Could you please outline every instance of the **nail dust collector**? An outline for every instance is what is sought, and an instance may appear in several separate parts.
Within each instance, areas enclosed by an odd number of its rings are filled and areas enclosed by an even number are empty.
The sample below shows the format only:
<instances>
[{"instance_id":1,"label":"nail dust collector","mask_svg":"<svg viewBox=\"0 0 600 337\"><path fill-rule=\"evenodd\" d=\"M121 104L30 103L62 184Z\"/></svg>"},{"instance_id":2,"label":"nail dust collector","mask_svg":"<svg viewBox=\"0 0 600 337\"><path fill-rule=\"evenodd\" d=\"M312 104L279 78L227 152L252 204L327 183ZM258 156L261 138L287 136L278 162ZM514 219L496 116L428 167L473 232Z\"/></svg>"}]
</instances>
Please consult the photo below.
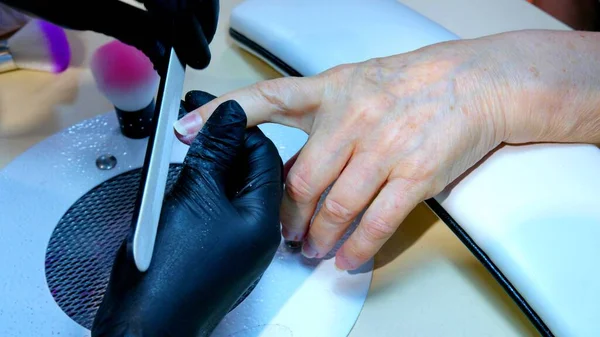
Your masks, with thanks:
<instances>
[{"instance_id":1,"label":"nail dust collector","mask_svg":"<svg viewBox=\"0 0 600 337\"><path fill-rule=\"evenodd\" d=\"M534 145L530 146L506 146L496 152L459 183L426 203L450 228L495 277L543 335L570 336L600 336L600 243L600 148L584 145ZM287 76L311 76L337 65L408 52L430 44L459 39L456 35L393 0L246 0L232 11L229 35L242 47Z\"/></svg>"},{"instance_id":2,"label":"nail dust collector","mask_svg":"<svg viewBox=\"0 0 600 337\"><path fill-rule=\"evenodd\" d=\"M7 166L0 174L0 337L15 337L49 336L78 337L90 336L89 330L105 289L116 250L127 234L130 225L148 139L126 138L120 131L117 115L112 111L103 115L76 125L50 137L27 151ZM370 285L373 263L368 263L363 270L352 274L336 272L331 254L321 261L306 261L299 253L290 251L282 244L272 263L249 296L222 321L212 336L317 336L326 331L327 336L342 337L348 334L360 313ZM274 125L264 125L262 129L280 149L284 160L289 159L307 139L303 132ZM171 185L177 176L188 147L175 141L167 186Z\"/></svg>"}]
</instances>

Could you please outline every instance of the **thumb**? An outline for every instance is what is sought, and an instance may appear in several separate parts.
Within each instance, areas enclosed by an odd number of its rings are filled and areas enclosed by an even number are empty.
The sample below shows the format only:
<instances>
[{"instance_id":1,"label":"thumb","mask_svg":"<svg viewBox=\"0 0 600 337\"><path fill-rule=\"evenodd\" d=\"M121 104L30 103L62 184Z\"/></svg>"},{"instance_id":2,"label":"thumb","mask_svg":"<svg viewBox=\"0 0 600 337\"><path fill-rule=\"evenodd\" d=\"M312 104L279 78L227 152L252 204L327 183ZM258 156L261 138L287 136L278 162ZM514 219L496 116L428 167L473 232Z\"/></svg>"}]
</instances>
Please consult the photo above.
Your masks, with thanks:
<instances>
[{"instance_id":1,"label":"thumb","mask_svg":"<svg viewBox=\"0 0 600 337\"><path fill-rule=\"evenodd\" d=\"M226 101L221 104L206 122L191 145L184 162L185 169L182 173L186 172L192 174L186 174L187 178L194 180L203 177L210 176L220 189L225 189L227 181L228 173L232 171L237 157L240 150L243 145L247 120L244 111L238 103L234 101Z\"/></svg>"},{"instance_id":2,"label":"thumb","mask_svg":"<svg viewBox=\"0 0 600 337\"><path fill-rule=\"evenodd\" d=\"M253 85L221 96L194 110L174 124L178 139L189 145L202 127L202 122L208 119L219 105L228 100L235 100L243 107L248 119L248 128L264 123L271 122L301 129L309 133L312 127L315 112L322 104L324 97L324 89L327 84L327 76L317 76L313 77L287 77L259 82Z\"/></svg>"}]
</instances>

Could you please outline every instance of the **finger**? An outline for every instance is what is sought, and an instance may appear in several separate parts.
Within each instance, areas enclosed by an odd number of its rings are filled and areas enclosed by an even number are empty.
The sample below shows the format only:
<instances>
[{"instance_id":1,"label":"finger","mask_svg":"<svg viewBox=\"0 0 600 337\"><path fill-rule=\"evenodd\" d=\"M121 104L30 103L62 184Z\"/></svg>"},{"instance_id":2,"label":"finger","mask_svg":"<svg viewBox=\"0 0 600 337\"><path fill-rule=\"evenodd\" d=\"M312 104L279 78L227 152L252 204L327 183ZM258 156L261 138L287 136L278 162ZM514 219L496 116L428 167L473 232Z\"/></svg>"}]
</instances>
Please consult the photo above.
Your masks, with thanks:
<instances>
[{"instance_id":1,"label":"finger","mask_svg":"<svg viewBox=\"0 0 600 337\"><path fill-rule=\"evenodd\" d=\"M319 200L324 191L338 176L349 159L353 149L352 144L344 141L334 141L325 134L315 133L308 140L287 176L281 208L281 218L284 238L289 241L301 241L304 237Z\"/></svg>"},{"instance_id":2,"label":"finger","mask_svg":"<svg viewBox=\"0 0 600 337\"><path fill-rule=\"evenodd\" d=\"M188 110L185 108L186 104L184 100L181 100L180 103L180 105L178 113L178 118L181 118L187 114L189 110Z\"/></svg>"},{"instance_id":3,"label":"finger","mask_svg":"<svg viewBox=\"0 0 600 337\"><path fill-rule=\"evenodd\" d=\"M317 77L286 77L260 82L251 86L231 92L215 99L177 121L174 125L175 130L181 135L180 140L188 145L202 127L202 122L208 119L216 108L223 102L230 100L235 100L241 105L246 113L249 127L255 126L267 122L272 122L301 129L308 133L312 125L314 112L320 107L323 97L324 81Z\"/></svg>"},{"instance_id":4,"label":"finger","mask_svg":"<svg viewBox=\"0 0 600 337\"><path fill-rule=\"evenodd\" d=\"M356 269L373 257L396 230L400 224L418 203L422 201L425 189L423 184L418 184L402 179L395 179L387 183L364 214L358 227L336 253L336 267L342 270L352 270Z\"/></svg>"},{"instance_id":5,"label":"finger","mask_svg":"<svg viewBox=\"0 0 600 337\"><path fill-rule=\"evenodd\" d=\"M208 43L211 43L214 36L216 32L217 24L219 16L219 0L203 0L198 3L200 9L194 9L194 13L196 13L196 18L200 23L205 36Z\"/></svg>"},{"instance_id":6,"label":"finger","mask_svg":"<svg viewBox=\"0 0 600 337\"><path fill-rule=\"evenodd\" d=\"M174 46L179 58L187 65L195 69L203 69L207 67L211 59L211 55L209 47L209 43L206 38L200 24L194 15L195 13L187 12L180 15L176 21L176 31L174 35Z\"/></svg>"},{"instance_id":7,"label":"finger","mask_svg":"<svg viewBox=\"0 0 600 337\"><path fill-rule=\"evenodd\" d=\"M282 162L276 147L270 139L266 137L258 127L253 127L247 131L245 142L236 167L236 174L243 177L236 188L236 196L232 202L244 219L250 217L255 219L254 223L264 223L273 220L279 234L279 207L283 192L283 185Z\"/></svg>"},{"instance_id":8,"label":"finger","mask_svg":"<svg viewBox=\"0 0 600 337\"><path fill-rule=\"evenodd\" d=\"M196 182L200 185L204 181L196 181L208 175L212 178L216 188L221 192L225 193L228 185L227 179L235 164L236 159L243 144L246 126L246 117L242 108L234 101L227 101L220 105L206 123L189 149L184 162L184 168L178 181L185 185Z\"/></svg>"},{"instance_id":9,"label":"finger","mask_svg":"<svg viewBox=\"0 0 600 337\"><path fill-rule=\"evenodd\" d=\"M308 234L303 245L303 254L309 258L319 258L325 256L337 243L357 216L367 207L388 177L389 169L379 157L369 154L353 156L350 162L335 183L325 199L323 205L315 217Z\"/></svg>"},{"instance_id":10,"label":"finger","mask_svg":"<svg viewBox=\"0 0 600 337\"><path fill-rule=\"evenodd\" d=\"M290 169L291 169L297 160L301 150L300 150L285 163L284 168L283 176L284 180L287 179Z\"/></svg>"},{"instance_id":11,"label":"finger","mask_svg":"<svg viewBox=\"0 0 600 337\"><path fill-rule=\"evenodd\" d=\"M178 117L180 119L187 115L190 111L194 110L212 100L216 97L208 93L201 91L193 90L186 93L185 97L180 106ZM175 131L176 137L183 137ZM193 139L192 138L189 142L190 145L192 143Z\"/></svg>"}]
</instances>

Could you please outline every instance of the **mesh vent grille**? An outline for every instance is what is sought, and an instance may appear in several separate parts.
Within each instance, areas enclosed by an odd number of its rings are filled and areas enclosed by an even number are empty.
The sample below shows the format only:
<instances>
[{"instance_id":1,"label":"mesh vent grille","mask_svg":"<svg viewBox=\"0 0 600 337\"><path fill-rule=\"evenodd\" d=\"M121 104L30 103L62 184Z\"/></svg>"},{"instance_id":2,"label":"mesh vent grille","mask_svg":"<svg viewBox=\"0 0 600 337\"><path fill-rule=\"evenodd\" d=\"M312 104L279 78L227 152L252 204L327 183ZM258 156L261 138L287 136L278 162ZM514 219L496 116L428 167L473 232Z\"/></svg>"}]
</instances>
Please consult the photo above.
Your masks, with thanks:
<instances>
[{"instance_id":1,"label":"mesh vent grille","mask_svg":"<svg viewBox=\"0 0 600 337\"><path fill-rule=\"evenodd\" d=\"M96 311L102 300L105 291L116 252L127 234L132 219L135 200L140 181L141 169L135 169L121 174L102 183L81 197L62 217L52 234L46 253L45 267L48 286L55 300L62 310L76 322L87 329L91 328ZM167 192L172 186L181 171L182 164L171 164L167 184Z\"/></svg>"}]
</instances>

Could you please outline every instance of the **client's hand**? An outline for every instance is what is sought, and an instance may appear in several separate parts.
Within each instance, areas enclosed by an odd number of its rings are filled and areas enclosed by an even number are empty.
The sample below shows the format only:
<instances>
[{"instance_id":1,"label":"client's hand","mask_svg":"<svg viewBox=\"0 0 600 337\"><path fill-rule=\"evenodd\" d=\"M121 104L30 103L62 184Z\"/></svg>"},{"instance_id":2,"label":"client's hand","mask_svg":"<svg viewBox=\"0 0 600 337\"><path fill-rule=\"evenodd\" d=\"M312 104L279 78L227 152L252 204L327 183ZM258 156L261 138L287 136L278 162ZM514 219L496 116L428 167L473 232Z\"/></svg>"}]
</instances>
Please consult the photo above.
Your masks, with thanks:
<instances>
[{"instance_id":1,"label":"client's hand","mask_svg":"<svg viewBox=\"0 0 600 337\"><path fill-rule=\"evenodd\" d=\"M207 336L256 282L270 264L280 243L279 208L283 190L282 163L275 146L257 127L246 130L246 114L234 100L222 103L204 126L190 148L179 178L169 195L165 199L151 266L146 273L140 273L126 257L125 244L118 252L104 299L96 315L91 336L125 336L129 337L174 336ZM201 92L189 92L182 104L185 111L190 111L215 97Z\"/></svg>"}]
</instances>

